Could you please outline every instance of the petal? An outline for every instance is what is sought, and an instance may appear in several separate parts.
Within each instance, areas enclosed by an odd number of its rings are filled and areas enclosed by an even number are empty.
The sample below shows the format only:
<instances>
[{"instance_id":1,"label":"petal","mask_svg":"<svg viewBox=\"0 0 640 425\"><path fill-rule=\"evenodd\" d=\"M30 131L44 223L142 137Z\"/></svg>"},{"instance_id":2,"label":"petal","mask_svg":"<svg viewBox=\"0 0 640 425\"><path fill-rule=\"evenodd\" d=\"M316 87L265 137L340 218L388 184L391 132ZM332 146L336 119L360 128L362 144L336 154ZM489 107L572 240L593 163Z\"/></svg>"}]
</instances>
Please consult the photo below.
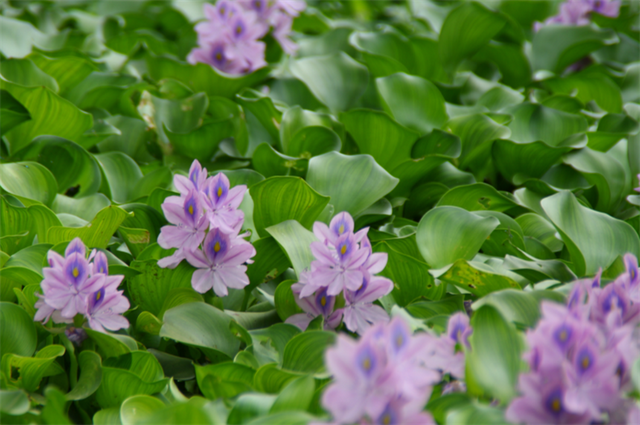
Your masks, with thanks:
<instances>
[{"instance_id":1,"label":"petal","mask_svg":"<svg viewBox=\"0 0 640 425\"><path fill-rule=\"evenodd\" d=\"M331 252L322 242L317 241L311 243L310 248L312 253L318 262L327 265L337 265L337 262Z\"/></svg>"},{"instance_id":2,"label":"petal","mask_svg":"<svg viewBox=\"0 0 640 425\"><path fill-rule=\"evenodd\" d=\"M367 286L363 292L355 296L354 302L372 302L388 294L392 291L393 287L393 282L389 279L383 277L373 276L370 280Z\"/></svg>"},{"instance_id":3,"label":"petal","mask_svg":"<svg viewBox=\"0 0 640 425\"><path fill-rule=\"evenodd\" d=\"M300 314L292 315L285 320L285 323L291 324L298 327L304 332L306 330L310 322L313 318L312 316L306 313L302 313Z\"/></svg>"},{"instance_id":4,"label":"petal","mask_svg":"<svg viewBox=\"0 0 640 425\"><path fill-rule=\"evenodd\" d=\"M191 282L193 289L200 293L205 293L213 287L213 277L214 272L209 269L199 269L193 273Z\"/></svg>"},{"instance_id":5,"label":"petal","mask_svg":"<svg viewBox=\"0 0 640 425\"><path fill-rule=\"evenodd\" d=\"M385 267L387 263L388 259L388 253L372 253L369 257L366 262L366 267L368 272L373 275L378 273L382 271Z\"/></svg>"}]
</instances>

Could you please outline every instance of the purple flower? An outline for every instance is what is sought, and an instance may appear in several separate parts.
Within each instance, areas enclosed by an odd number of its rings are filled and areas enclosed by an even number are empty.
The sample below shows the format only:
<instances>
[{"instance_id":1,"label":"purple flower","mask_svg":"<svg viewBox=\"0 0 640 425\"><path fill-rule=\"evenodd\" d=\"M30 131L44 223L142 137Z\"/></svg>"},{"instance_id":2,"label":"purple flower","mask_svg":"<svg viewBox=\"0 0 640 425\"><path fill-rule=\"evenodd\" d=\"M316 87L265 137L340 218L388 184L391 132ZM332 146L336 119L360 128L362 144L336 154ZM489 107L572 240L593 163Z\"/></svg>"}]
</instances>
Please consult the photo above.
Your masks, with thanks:
<instances>
[{"instance_id":1,"label":"purple flower","mask_svg":"<svg viewBox=\"0 0 640 425\"><path fill-rule=\"evenodd\" d=\"M603 288L595 288L591 291L590 298L591 316L593 320L603 324L607 323L628 324L635 325L640 322L640 304L634 304L631 300L629 290L623 279L612 282Z\"/></svg>"},{"instance_id":2,"label":"purple flower","mask_svg":"<svg viewBox=\"0 0 640 425\"><path fill-rule=\"evenodd\" d=\"M41 284L44 295L44 303L56 310L60 310L61 317L72 319L76 314L81 313L85 310L87 297L104 285L105 276L101 274L89 276L91 269L88 260L79 252L74 250L65 257L62 264L54 263L54 267L43 268L44 279ZM49 308L45 308L42 313L36 317L40 318L43 314L49 318ZM76 244L81 239L77 238L71 243Z\"/></svg>"},{"instance_id":3,"label":"purple flower","mask_svg":"<svg viewBox=\"0 0 640 425\"><path fill-rule=\"evenodd\" d=\"M344 321L346 326L350 331L362 334L373 324L381 322L386 322L390 319L384 309L379 306L373 304L374 301L390 293L393 288L393 282L387 278L374 276L369 276L365 273L361 286L357 291L344 290L345 301L344 314Z\"/></svg>"},{"instance_id":4,"label":"purple flower","mask_svg":"<svg viewBox=\"0 0 640 425\"><path fill-rule=\"evenodd\" d=\"M418 355L426 339L413 337L407 326L399 317L387 324L380 324L370 327L358 342L340 334L335 346L325 352L327 369L333 376L333 381L327 388L322 398L322 404L331 414L335 423L410 423L432 423L431 416L422 411L432 390L432 385L439 380L439 374L426 366Z\"/></svg>"},{"instance_id":5,"label":"purple flower","mask_svg":"<svg viewBox=\"0 0 640 425\"><path fill-rule=\"evenodd\" d=\"M422 353L424 362L432 368L461 379L465 377L465 358L464 349L470 349L468 338L472 332L472 328L469 325L469 317L464 313L460 312L452 315L449 319L447 332L439 337L435 337L428 335L423 336L431 342L423 344L426 348Z\"/></svg>"},{"instance_id":6,"label":"purple flower","mask_svg":"<svg viewBox=\"0 0 640 425\"><path fill-rule=\"evenodd\" d=\"M104 252L94 250L89 257L85 258L86 248L80 239L76 238L68 246L63 257L51 251L47 254L50 267L43 268L44 279L41 284L44 295L36 294L39 298L35 305L38 310L34 316L34 320L47 322L51 317L57 323L73 323L77 314L84 315L91 328L103 332L107 329L114 330L129 327L128 320L121 316L129 307L129 302L117 288L124 277L124 275L108 276L108 261ZM67 334L71 340L77 342L82 339L82 332L78 333L71 327Z\"/></svg>"},{"instance_id":7,"label":"purple flower","mask_svg":"<svg viewBox=\"0 0 640 425\"><path fill-rule=\"evenodd\" d=\"M181 196L187 196L191 191L202 192L205 188L207 177L207 169L202 167L198 160L194 160L190 168L188 178L179 174L174 175L173 183L176 188L180 192Z\"/></svg>"},{"instance_id":8,"label":"purple flower","mask_svg":"<svg viewBox=\"0 0 640 425\"><path fill-rule=\"evenodd\" d=\"M311 244L311 250L316 260L311 263L311 282L302 291L301 296L307 296L319 287L328 287L328 295L335 296L345 289L358 290L362 284L364 276L362 268L368 256L367 250L360 249L353 234L344 234L337 239L335 252L331 250L323 243L318 241Z\"/></svg>"},{"instance_id":9,"label":"purple flower","mask_svg":"<svg viewBox=\"0 0 640 425\"><path fill-rule=\"evenodd\" d=\"M238 208L242 201L245 193L247 189L246 185L240 185L230 188L230 184L228 178L222 172L208 179L207 184L204 190L205 198L205 204L210 225L210 229L218 227L229 233L238 233L242 225L244 218L244 213Z\"/></svg>"},{"instance_id":10,"label":"purple flower","mask_svg":"<svg viewBox=\"0 0 640 425\"><path fill-rule=\"evenodd\" d=\"M250 262L250 258L254 256L256 252L252 245L236 235L227 235L221 229L213 228L207 235L204 241L203 250L196 250L187 252L187 260L197 268L192 277L192 286L197 292L204 293L212 288L219 297L227 296L228 292L227 287L241 289L250 284L246 272L247 268L245 263Z\"/></svg>"},{"instance_id":11,"label":"purple flower","mask_svg":"<svg viewBox=\"0 0 640 425\"><path fill-rule=\"evenodd\" d=\"M342 320L343 310L341 309L334 311L335 301L335 297L327 295L326 288L321 289L314 295L302 298L298 297L306 281L306 273L303 272L303 276L301 276L301 283L294 284L291 288L296 302L305 313L290 316L285 322L295 325L304 331L308 326L311 320L321 315L324 317L324 329L329 330L337 328Z\"/></svg>"},{"instance_id":12,"label":"purple flower","mask_svg":"<svg viewBox=\"0 0 640 425\"><path fill-rule=\"evenodd\" d=\"M519 387L524 395L513 400L505 412L506 419L514 423L537 424L588 424L591 418L588 413L577 414L567 410L565 404L565 390L563 384L561 371L557 369L556 373L549 373L543 377L537 374L524 374L519 377Z\"/></svg>"},{"instance_id":13,"label":"purple flower","mask_svg":"<svg viewBox=\"0 0 640 425\"><path fill-rule=\"evenodd\" d=\"M543 26L553 24L582 26L590 24L590 14L594 12L613 18L619 15L620 1L614 0L566 0L561 6L558 14L547 19L544 24L537 22L534 25L534 30L537 31Z\"/></svg>"},{"instance_id":14,"label":"purple flower","mask_svg":"<svg viewBox=\"0 0 640 425\"><path fill-rule=\"evenodd\" d=\"M123 291L112 290L106 287L102 287L89 297L87 308L85 315L91 328L104 333L106 329L113 331L129 327L129 321L121 315L129 309L130 304L127 298L122 295Z\"/></svg>"},{"instance_id":15,"label":"purple flower","mask_svg":"<svg viewBox=\"0 0 640 425\"><path fill-rule=\"evenodd\" d=\"M185 258L188 252L197 250L204 238L206 229L210 226L204 211L200 194L193 189L184 197L168 197L162 205L163 212L168 221L171 225L161 227L161 232L158 238L158 243L161 247L166 249L173 248L178 248L172 256L164 258L158 261L159 267L168 267L172 268L176 267L181 260Z\"/></svg>"}]
</instances>

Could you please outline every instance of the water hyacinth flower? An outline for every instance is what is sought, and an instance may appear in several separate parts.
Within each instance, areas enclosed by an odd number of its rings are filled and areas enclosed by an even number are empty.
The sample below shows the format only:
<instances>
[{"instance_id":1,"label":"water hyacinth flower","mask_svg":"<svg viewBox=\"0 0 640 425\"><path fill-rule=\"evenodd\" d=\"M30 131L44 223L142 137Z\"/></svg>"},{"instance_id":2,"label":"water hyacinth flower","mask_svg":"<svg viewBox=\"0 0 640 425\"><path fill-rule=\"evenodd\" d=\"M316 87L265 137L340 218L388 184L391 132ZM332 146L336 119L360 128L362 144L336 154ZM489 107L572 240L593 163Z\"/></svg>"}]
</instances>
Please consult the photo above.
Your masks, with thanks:
<instances>
[{"instance_id":1,"label":"water hyacinth flower","mask_svg":"<svg viewBox=\"0 0 640 425\"><path fill-rule=\"evenodd\" d=\"M304 273L295 287L296 299L308 299L301 306L309 317L320 315L318 308L312 307L314 294L323 293L332 298L342 294L346 303L343 311L345 326L352 332L362 333L374 323L389 321L387 313L373 302L391 292L394 283L388 279L374 275L384 270L389 256L385 253L373 253L371 245L367 237L368 227L354 233L355 227L354 220L348 212L342 212L335 215L328 226L320 222L314 223L313 230L318 241L312 242L310 248L315 260L311 262L310 271Z\"/></svg>"},{"instance_id":2,"label":"water hyacinth flower","mask_svg":"<svg viewBox=\"0 0 640 425\"><path fill-rule=\"evenodd\" d=\"M251 262L250 258L257 253L251 244L235 234L227 235L221 229L215 228L207 234L204 241L203 248L187 252L187 260L195 267L199 269L194 272L192 279L192 287L200 293L204 293L213 288L216 295L222 298L228 294L227 288L242 289L250 283L246 273L247 267L245 263Z\"/></svg>"},{"instance_id":3,"label":"water hyacinth flower","mask_svg":"<svg viewBox=\"0 0 640 425\"><path fill-rule=\"evenodd\" d=\"M293 20L305 7L305 2L297 0L277 0L231 1L223 0L214 5L204 4L204 13L207 20L198 24L194 28L198 36L198 47L192 50L186 58L189 63L206 63L219 70L231 74L240 74L252 72L267 65L265 58L266 44L260 40L273 28L273 36L280 44L285 52L289 54L295 53L297 46L289 37L292 27Z\"/></svg>"},{"instance_id":4,"label":"water hyacinth flower","mask_svg":"<svg viewBox=\"0 0 640 425\"><path fill-rule=\"evenodd\" d=\"M556 24L563 25L570 25L581 26L590 24L590 13L597 13L609 17L614 18L618 16L621 2L617 0L568 0L561 4L558 14L547 19L544 23L536 22L534 25L534 30L537 31L543 26Z\"/></svg>"},{"instance_id":5,"label":"water hyacinth flower","mask_svg":"<svg viewBox=\"0 0 640 425\"><path fill-rule=\"evenodd\" d=\"M418 354L424 347L425 339L413 337L406 324L401 318L396 318L388 324L378 324L368 329L358 342L344 335L339 335L335 346L327 350L325 354L327 369L333 376L333 381L324 392L322 399L322 406L331 413L334 423L343 424L358 422L365 423L416 423L427 424L434 423L430 415L422 410L432 391L432 386L439 381L439 374L424 364Z\"/></svg>"},{"instance_id":6,"label":"water hyacinth flower","mask_svg":"<svg viewBox=\"0 0 640 425\"><path fill-rule=\"evenodd\" d=\"M636 328L638 321L638 304L631 299L632 283L637 277L637 259L629 254L624 256L626 271L613 282L601 288L600 272L592 279L584 279L576 282L567 300L567 306L544 301L541 306L542 316L535 329L528 331L527 338L529 349L524 356L530 367L530 372L521 375L519 381L521 396L512 401L506 412L507 419L513 422L530 424L545 423L582 423L599 422L607 414L614 424L623 421L632 404L623 394L631 389L629 371L633 363L640 355L640 338Z\"/></svg>"},{"instance_id":7,"label":"water hyacinth flower","mask_svg":"<svg viewBox=\"0 0 640 425\"><path fill-rule=\"evenodd\" d=\"M454 377L460 379L464 379L465 363L465 356L464 349L471 349L468 339L473 331L469 323L469 318L465 313L459 312L450 316L448 324L447 332L438 337L424 336L431 339L430 344L425 344L428 349L424 350L422 355L425 363L430 365L432 368L440 371L444 374L449 374Z\"/></svg>"},{"instance_id":8,"label":"water hyacinth flower","mask_svg":"<svg viewBox=\"0 0 640 425\"><path fill-rule=\"evenodd\" d=\"M197 268L192 277L192 286L196 291L204 293L212 289L219 296L226 296L229 288L241 289L250 283L245 270L256 252L252 245L243 239L249 234L239 234L244 221L244 214L239 208L247 189L245 185L239 185L232 188L228 178L222 172L209 178L205 168L195 159L190 168L188 177L178 175L174 176L174 185L180 192L180 196L167 197L161 206L170 225L162 227L157 243L165 249L178 248L173 254L158 261L160 267L175 267L184 259ZM231 19L233 3L227 2L220 2L216 13L220 13L219 19Z\"/></svg>"},{"instance_id":9,"label":"water hyacinth flower","mask_svg":"<svg viewBox=\"0 0 640 425\"><path fill-rule=\"evenodd\" d=\"M299 297L301 291L304 286L302 283L297 283L291 287L296 303L304 312L303 313L290 316L285 322L295 325L304 331L312 320L319 316L324 316L324 329L329 330L335 329L340 325L343 314L343 309L338 309L334 311L336 298L327 294L326 288L320 290L314 295L302 298ZM303 275L300 280L305 282L307 273L303 272Z\"/></svg>"},{"instance_id":10,"label":"water hyacinth flower","mask_svg":"<svg viewBox=\"0 0 640 425\"><path fill-rule=\"evenodd\" d=\"M86 247L80 238L75 238L68 246L63 257L53 251L48 252L48 262L50 266L43 269L44 279L41 284L43 294L36 294L39 298L34 307L38 309L33 320L47 322L51 317L55 323L73 323L77 315L84 316L91 328L103 332L108 329L113 331L128 327L129 323L122 315L130 306L128 299L117 289L125 276L120 275L112 276L108 275L108 263L106 255L102 252L93 251L86 259ZM81 341L82 335L72 331L69 335Z\"/></svg>"}]
</instances>

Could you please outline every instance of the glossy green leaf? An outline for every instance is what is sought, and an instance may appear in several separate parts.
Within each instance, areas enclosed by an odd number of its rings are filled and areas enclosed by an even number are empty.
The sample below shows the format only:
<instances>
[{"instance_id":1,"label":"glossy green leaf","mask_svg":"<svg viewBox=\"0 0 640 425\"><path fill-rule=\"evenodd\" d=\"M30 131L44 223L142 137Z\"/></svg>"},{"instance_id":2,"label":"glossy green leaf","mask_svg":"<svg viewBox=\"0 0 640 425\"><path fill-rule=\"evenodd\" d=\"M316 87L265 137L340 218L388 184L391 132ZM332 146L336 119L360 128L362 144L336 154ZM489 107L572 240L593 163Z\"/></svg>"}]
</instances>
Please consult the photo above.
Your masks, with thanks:
<instances>
[{"instance_id":1,"label":"glossy green leaf","mask_svg":"<svg viewBox=\"0 0 640 425\"><path fill-rule=\"evenodd\" d=\"M127 217L130 214L118 207L114 206L110 206L101 210L94 218L88 226L74 228L72 227L59 227L55 226L50 228L47 233L46 242L53 244L72 240L76 237L80 237L85 244L90 248L106 248L111 238L121 224Z\"/></svg>"},{"instance_id":2,"label":"glossy green leaf","mask_svg":"<svg viewBox=\"0 0 640 425\"><path fill-rule=\"evenodd\" d=\"M434 268L441 268L461 259L471 260L478 251L486 239L499 224L498 220L492 217L482 217L457 207L447 206L442 206L429 211L421 220L417 229L417 241L421 254L429 265Z\"/></svg>"},{"instance_id":3,"label":"glossy green leaf","mask_svg":"<svg viewBox=\"0 0 640 425\"><path fill-rule=\"evenodd\" d=\"M131 264L131 268L140 272L140 274L128 280L128 287L129 295L133 304L137 305L141 310L150 312L159 318L165 302L168 298L169 293L173 290L180 288L191 288L191 279L194 269L185 262L183 262L173 269L169 268L162 268L157 265L157 261L153 260L146 260L142 261L135 261Z\"/></svg>"},{"instance_id":4,"label":"glossy green leaf","mask_svg":"<svg viewBox=\"0 0 640 425\"><path fill-rule=\"evenodd\" d=\"M336 337L335 333L324 331L308 331L295 336L286 345L282 358L282 365L283 369L299 372L312 373L318 373L324 369L324 361L323 354L326 348L334 343Z\"/></svg>"},{"instance_id":5,"label":"glossy green leaf","mask_svg":"<svg viewBox=\"0 0 640 425\"><path fill-rule=\"evenodd\" d=\"M470 338L471 350L466 354L467 366L466 371L473 376L473 387L469 390L473 394L485 392L497 398L503 402L508 402L516 393L515 387L520 367L522 349L519 337L514 327L508 323L498 310L491 306L485 305L476 310L471 321L474 332Z\"/></svg>"},{"instance_id":6,"label":"glossy green leaf","mask_svg":"<svg viewBox=\"0 0 640 425\"><path fill-rule=\"evenodd\" d=\"M430 132L435 128L441 128L448 118L445 108L445 100L436 86L427 80L419 77L400 73L376 79L376 86L380 95L385 111L398 122L422 134Z\"/></svg>"},{"instance_id":7,"label":"glossy green leaf","mask_svg":"<svg viewBox=\"0 0 640 425\"><path fill-rule=\"evenodd\" d=\"M491 11L477 3L466 3L455 9L446 17L439 35L439 54L445 71L452 73L462 60L476 53L504 27L506 19L498 13Z\"/></svg>"},{"instance_id":8,"label":"glossy green leaf","mask_svg":"<svg viewBox=\"0 0 640 425\"><path fill-rule=\"evenodd\" d=\"M254 213L253 217L257 232L261 236L266 236L265 228L281 223L287 220L296 220L306 228L310 228L315 220L330 200L326 197L321 195L302 179L293 177L272 177L256 184L251 188L250 193L254 203Z\"/></svg>"},{"instance_id":9,"label":"glossy green leaf","mask_svg":"<svg viewBox=\"0 0 640 425\"><path fill-rule=\"evenodd\" d=\"M311 376L304 376L306 377L301 377L289 383L281 392L276 399L269 412L271 414L289 411L306 411L310 404L315 390L315 382Z\"/></svg>"},{"instance_id":10,"label":"glossy green leaf","mask_svg":"<svg viewBox=\"0 0 640 425\"><path fill-rule=\"evenodd\" d=\"M411 150L419 134L399 124L388 115L382 112L370 110L356 109L341 115L341 120L345 125L345 129L353 138L361 153L372 155L377 163L388 171L392 170L399 164L411 157Z\"/></svg>"},{"instance_id":11,"label":"glossy green leaf","mask_svg":"<svg viewBox=\"0 0 640 425\"><path fill-rule=\"evenodd\" d=\"M30 403L27 394L21 390L0 390L0 412L15 416L25 414L30 408Z\"/></svg>"},{"instance_id":12,"label":"glossy green leaf","mask_svg":"<svg viewBox=\"0 0 640 425\"><path fill-rule=\"evenodd\" d=\"M33 392L38 388L42 379L47 376L54 375L65 372L60 366L55 363L56 358L62 356L65 352L65 348L60 345L48 345L38 351L34 357L25 357L10 353L2 356L2 370L6 377L9 385L24 389L28 392Z\"/></svg>"},{"instance_id":13,"label":"glossy green leaf","mask_svg":"<svg viewBox=\"0 0 640 425\"><path fill-rule=\"evenodd\" d=\"M180 342L201 348L210 358L224 357L233 358L237 352L240 342L229 329L230 317L214 307L204 303L190 303L177 306L166 311L163 319L164 323L160 331L160 336L173 339Z\"/></svg>"},{"instance_id":14,"label":"glossy green leaf","mask_svg":"<svg viewBox=\"0 0 640 425\"><path fill-rule=\"evenodd\" d=\"M78 364L79 362L81 372L80 377L77 383L70 392L65 395L67 400L81 400L87 398L96 391L100 384L102 379L101 359L98 354L92 351L81 351L78 356Z\"/></svg>"},{"instance_id":15,"label":"glossy green leaf","mask_svg":"<svg viewBox=\"0 0 640 425\"><path fill-rule=\"evenodd\" d=\"M51 205L58 189L58 185L54 176L47 168L35 162L18 162L16 163L10 163L0 164L0 187L11 194L31 199L46 205Z\"/></svg>"},{"instance_id":16,"label":"glossy green leaf","mask_svg":"<svg viewBox=\"0 0 640 425\"><path fill-rule=\"evenodd\" d=\"M637 233L626 223L607 215L582 206L570 192L564 191L542 200L541 205L545 212L559 232L570 254L574 269L578 276L594 275L600 267L604 269L608 268L618 256L630 253L640 256L640 240Z\"/></svg>"},{"instance_id":17,"label":"glossy green leaf","mask_svg":"<svg viewBox=\"0 0 640 425\"><path fill-rule=\"evenodd\" d=\"M32 319L22 308L15 304L4 302L0 302L0 317L3 325L0 329L0 352L3 356L8 353L15 354L19 356L28 356L32 355L36 348L37 340L36 329Z\"/></svg>"},{"instance_id":18,"label":"glossy green leaf","mask_svg":"<svg viewBox=\"0 0 640 425\"><path fill-rule=\"evenodd\" d=\"M314 258L310 248L310 244L317 240L313 233L303 227L301 224L294 220L288 220L265 229L277 242L285 253L298 276L306 269L309 269L310 265Z\"/></svg>"},{"instance_id":19,"label":"glossy green leaf","mask_svg":"<svg viewBox=\"0 0 640 425\"><path fill-rule=\"evenodd\" d=\"M273 237L266 237L257 240L252 244L256 250L256 256L252 258L254 262L247 266L247 275L250 281L250 285L245 289L251 290L266 281L274 279L290 267L291 263L285 252L281 248Z\"/></svg>"},{"instance_id":20,"label":"glossy green leaf","mask_svg":"<svg viewBox=\"0 0 640 425\"><path fill-rule=\"evenodd\" d=\"M101 190L112 200L119 203L123 203L131 200L134 193L134 187L143 177L139 167L131 158L124 154L119 152L113 152L109 153L96 155L95 156L101 167L104 178L102 183Z\"/></svg>"},{"instance_id":21,"label":"glossy green leaf","mask_svg":"<svg viewBox=\"0 0 640 425\"><path fill-rule=\"evenodd\" d=\"M474 295L481 297L487 294L504 289L520 289L520 285L513 279L519 277L513 273L510 277L503 272L497 271L488 264L471 261L466 261L461 259L455 262L439 279L447 283L457 286Z\"/></svg>"},{"instance_id":22,"label":"glossy green leaf","mask_svg":"<svg viewBox=\"0 0 640 425\"><path fill-rule=\"evenodd\" d=\"M295 77L305 83L315 97L332 110L337 111L343 111L349 109L365 91L368 79L367 69L341 51L340 53L328 56L312 57L296 60L290 65L291 71Z\"/></svg>"},{"instance_id":23,"label":"glossy green leaf","mask_svg":"<svg viewBox=\"0 0 640 425\"><path fill-rule=\"evenodd\" d=\"M20 124L31 119L31 117L28 110L19 102L6 90L0 90L0 131L3 134Z\"/></svg>"},{"instance_id":24,"label":"glossy green leaf","mask_svg":"<svg viewBox=\"0 0 640 425\"><path fill-rule=\"evenodd\" d=\"M166 406L160 399L147 395L140 394L132 396L123 401L120 407L120 418L123 425L132 425L137 423L142 419Z\"/></svg>"},{"instance_id":25,"label":"glossy green leaf","mask_svg":"<svg viewBox=\"0 0 640 425\"><path fill-rule=\"evenodd\" d=\"M447 206L445 205L456 206L471 211L477 211L486 210L512 213L517 214L524 211L509 194L500 192L493 187L484 183L476 183L471 185L463 185L453 188L443 195L438 202L436 206Z\"/></svg>"},{"instance_id":26,"label":"glossy green leaf","mask_svg":"<svg viewBox=\"0 0 640 425\"><path fill-rule=\"evenodd\" d=\"M336 212L346 211L353 215L359 214L388 193L397 185L398 180L385 171L371 156L363 155L346 156L336 152L332 152L310 159L309 164L309 170L307 176L307 181L309 185L320 193L331 198L330 202Z\"/></svg>"}]
</instances>

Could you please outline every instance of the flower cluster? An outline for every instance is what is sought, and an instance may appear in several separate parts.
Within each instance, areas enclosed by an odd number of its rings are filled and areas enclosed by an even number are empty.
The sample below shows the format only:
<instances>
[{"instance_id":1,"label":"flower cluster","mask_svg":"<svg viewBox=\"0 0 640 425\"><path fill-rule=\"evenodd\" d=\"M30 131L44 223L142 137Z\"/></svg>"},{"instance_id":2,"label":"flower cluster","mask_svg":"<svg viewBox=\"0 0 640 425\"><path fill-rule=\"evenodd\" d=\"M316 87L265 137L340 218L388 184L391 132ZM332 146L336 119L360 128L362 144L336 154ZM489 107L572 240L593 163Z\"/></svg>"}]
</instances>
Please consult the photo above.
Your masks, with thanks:
<instances>
[{"instance_id":1,"label":"flower cluster","mask_svg":"<svg viewBox=\"0 0 640 425\"><path fill-rule=\"evenodd\" d=\"M520 376L519 385L522 395L511 403L506 413L507 419L514 422L532 424L542 423L555 424L600 422L607 414L611 423L624 423L627 415L639 413L629 407L634 405L622 396L630 389L630 369L633 362L640 354L640 339L635 326L640 322L640 282L636 257L625 255L626 271L613 282L604 287L600 285L600 272L593 280L583 280L576 282L565 306L545 301L542 305L542 317L536 328L527 334L529 350L525 355L531 371Z\"/></svg>"},{"instance_id":2,"label":"flower cluster","mask_svg":"<svg viewBox=\"0 0 640 425\"><path fill-rule=\"evenodd\" d=\"M325 316L325 327L333 329L338 326L343 315L346 327L351 331L361 333L374 323L388 320L388 316L382 308L372 303L392 291L394 285L388 278L374 276L385 268L388 257L386 253L373 253L367 235L368 227L354 233L354 219L346 212L341 212L334 217L328 226L321 222L316 222L312 228L318 241L311 243L311 251L315 258L311 265L311 269L299 277L299 282L291 286L298 304L306 314L292 316L288 321L304 329L313 318L320 315ZM336 296L342 293L345 301L344 308L333 311Z\"/></svg>"},{"instance_id":3,"label":"flower cluster","mask_svg":"<svg viewBox=\"0 0 640 425\"><path fill-rule=\"evenodd\" d=\"M567 0L561 6L558 14L547 19L544 24L536 22L534 28L537 32L543 25L555 24L572 25L581 26L590 24L590 14L595 13L614 18L618 16L621 3L619 0Z\"/></svg>"},{"instance_id":4,"label":"flower cluster","mask_svg":"<svg viewBox=\"0 0 640 425\"><path fill-rule=\"evenodd\" d=\"M86 245L78 238L76 238L67 245L64 257L53 251L49 251L48 256L49 267L43 269L44 278L40 285L44 294L37 294L39 299L34 306L38 309L33 320L47 322L51 317L55 323L74 323L74 318L78 315L84 316L91 328L104 333L106 329L113 331L128 327L129 323L122 315L130 306L128 299L123 295L123 291L118 291L118 287L124 277L123 275L109 276L107 258L104 252L93 250L87 259Z\"/></svg>"},{"instance_id":5,"label":"flower cluster","mask_svg":"<svg viewBox=\"0 0 640 425\"><path fill-rule=\"evenodd\" d=\"M280 44L286 53L291 54L295 52L297 47L295 43L289 39L293 20L305 7L305 2L298 0L219 0L215 6L204 4L204 12L207 20L196 25L195 30L198 36L198 47L192 50L187 58L188 62L194 64L198 62L206 63L224 72L232 74L240 74L250 72L267 65L265 58L265 43L260 40L273 28L272 35Z\"/></svg>"},{"instance_id":6,"label":"flower cluster","mask_svg":"<svg viewBox=\"0 0 640 425\"><path fill-rule=\"evenodd\" d=\"M467 316L461 312L450 317L448 333L438 337L424 333L412 335L406 323L398 316L387 324L380 323L369 328L358 342L344 335L338 335L337 345L326 351L326 365L334 380L323 394L322 404L331 414L335 423L424 424L434 423L430 415L423 411L432 391L432 386L442 380L442 372L449 372L449 368L464 370L464 355L454 357L456 344L465 341L471 331Z\"/></svg>"},{"instance_id":7,"label":"flower cluster","mask_svg":"<svg viewBox=\"0 0 640 425\"><path fill-rule=\"evenodd\" d=\"M173 254L158 261L160 267L174 268L184 259L197 268L192 277L192 286L197 292L204 293L213 288L216 295L222 297L228 294L227 288L242 289L250 283L246 274L247 266L256 252L253 246L244 239L248 234L239 234L244 221L244 214L238 208L246 191L246 186L242 185L231 188L228 178L222 173L207 178L207 170L202 168L196 159L191 166L188 178L180 175L174 175L174 186L180 191L180 196L167 197L161 206L170 225L162 227L157 243L164 249L178 248Z\"/></svg>"}]
</instances>

